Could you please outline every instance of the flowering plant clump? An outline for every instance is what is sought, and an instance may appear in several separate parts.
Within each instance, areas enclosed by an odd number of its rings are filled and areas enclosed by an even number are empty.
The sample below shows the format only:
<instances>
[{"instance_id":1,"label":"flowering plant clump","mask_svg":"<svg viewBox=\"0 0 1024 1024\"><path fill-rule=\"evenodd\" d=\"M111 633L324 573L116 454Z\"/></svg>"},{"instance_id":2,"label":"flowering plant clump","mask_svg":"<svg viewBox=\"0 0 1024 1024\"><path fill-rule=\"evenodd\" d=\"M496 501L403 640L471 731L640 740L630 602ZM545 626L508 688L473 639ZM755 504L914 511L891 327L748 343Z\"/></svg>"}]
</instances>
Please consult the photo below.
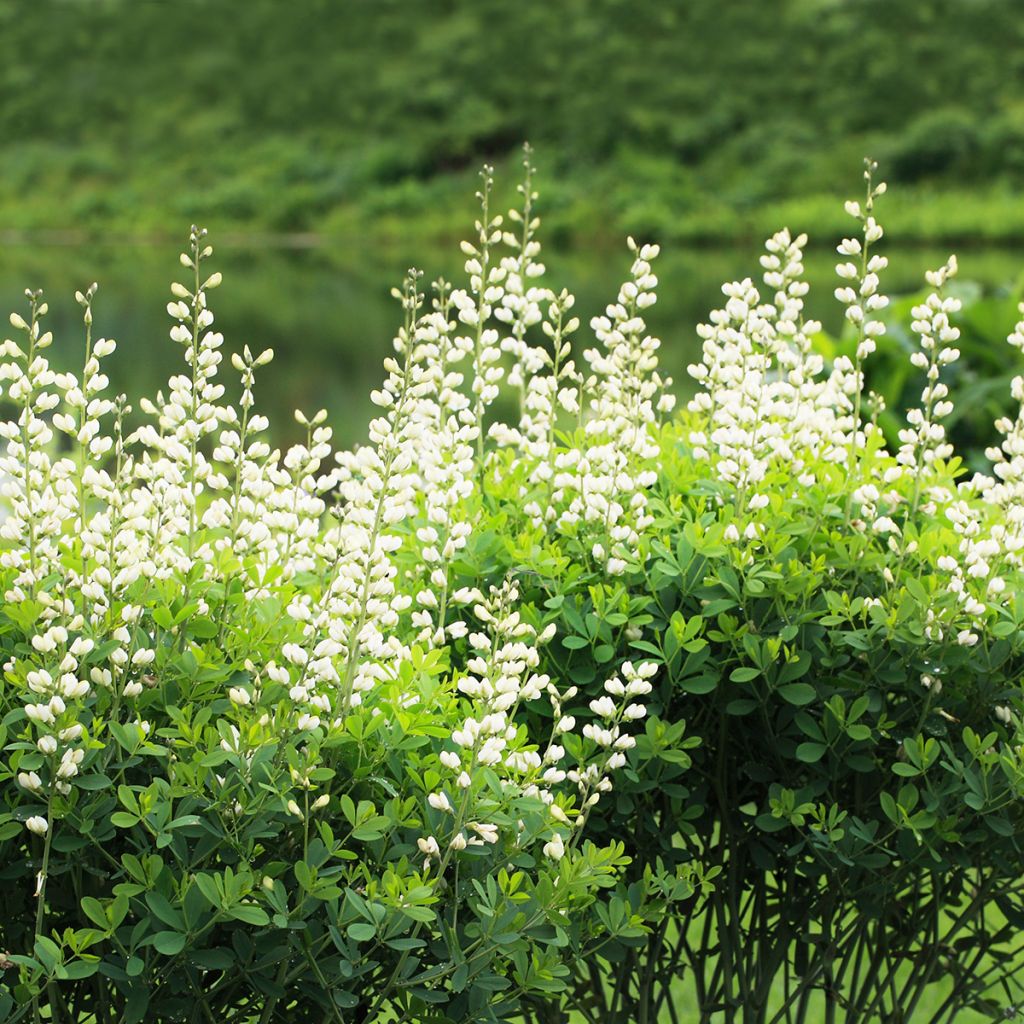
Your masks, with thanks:
<instances>
[{"instance_id":1,"label":"flowering plant clump","mask_svg":"<svg viewBox=\"0 0 1024 1024\"><path fill-rule=\"evenodd\" d=\"M725 304L701 327L696 396L679 416L644 317L656 298L658 246L628 242L628 276L580 351L574 296L546 284L529 150L524 185L508 217L495 214L492 173L485 168L462 287L411 272L395 294L403 313L364 446L335 453L325 411L297 417L306 439L282 454L256 404L259 375L273 353L235 352L240 400L227 401L210 297L221 282L204 232L194 228L168 310L185 369L137 411L108 393L103 364L114 343L92 337L95 286L80 296L86 337L81 375L50 368L44 302L35 292L2 349L5 517L1 533L0 858L9 895L0 923L0 1016L23 1021L537 1021L679 1020L678 985L689 984L701 1020L907 1019L935 983L947 984L931 1018L946 1021L964 1004L1001 1011L992 986L1010 991L1024 906L1021 568L1024 413L1000 420L991 475L967 475L948 438L949 368L959 359L954 258L933 274L911 317L921 401L887 437L881 400L866 386L888 317L872 167L836 272L848 331L831 365L813 348L819 326L804 317L803 236L779 231L761 259L764 288L749 279L724 286ZM519 401L519 420L503 424L492 411L504 387Z\"/></svg>"},{"instance_id":2,"label":"flowering plant clump","mask_svg":"<svg viewBox=\"0 0 1024 1024\"><path fill-rule=\"evenodd\" d=\"M858 230L839 244L837 295L848 327L831 365L813 348L820 327L804 315L803 235L777 232L761 259L763 287L751 279L724 285L725 305L698 328L702 358L689 369L700 388L682 415L672 418L640 312L652 296L654 247L635 249L634 278L593 329L604 338L603 385L576 371L565 343L567 295L550 299L549 345L531 359L518 356L525 397L519 428L498 427L493 494L516 496L502 508L500 536L474 538L462 562L477 573L517 572L527 601L554 614L558 638L544 650L545 671L599 702L609 666L642 658L652 673L644 724L614 795L591 814L591 833L626 840L632 859L623 884L594 913L630 921L628 927L591 945L583 938L565 1001L589 1021L677 1019L681 977L704 1020L908 1019L915 1010L943 1022L967 1005L998 1014L1019 1001L1019 926L1024 920L1021 835L1024 780L1020 685L1023 664L1018 421L1008 417L995 424L1003 442L989 451L992 474L968 474L945 432L951 411L950 371L959 359L955 257L930 274L911 312L912 370L920 376L920 398L889 436L883 429L884 403L868 386L872 359L889 326L878 204L885 191L867 166L865 200L846 206ZM551 436L534 426L549 394L566 396ZM627 452L621 473L609 468L601 442L610 436L611 456ZM623 385L608 370L613 358L629 368Z\"/></svg>"},{"instance_id":3,"label":"flowering plant clump","mask_svg":"<svg viewBox=\"0 0 1024 1024\"><path fill-rule=\"evenodd\" d=\"M576 688L541 668L556 627L523 603L514 578L457 586L452 568L483 515L476 490L483 412L495 396L497 342L487 318L506 296L501 282L520 270L487 258L497 221L486 218L487 181L480 244L466 291L440 284L429 311L414 272L398 293L404 312L366 446L334 454L325 413L300 418L307 440L282 454L267 442L269 422L256 411L255 381L273 353L233 355L242 398L229 405L221 379L223 341L209 299L221 282L204 232L194 228L168 311L185 366L163 393L141 403L142 424L131 429L125 398L108 399L103 363L115 342L92 338L94 286L82 295L86 350L80 375L50 368L43 298L30 292L28 315L13 314L0 369L12 415L4 424L3 614L3 804L0 845L10 895L0 929L5 954L0 1003L4 1019L77 1021L368 1020L396 1012L415 1020L442 1005L446 1019L498 1019L531 996L557 992L566 974L563 932L627 862L621 841L596 846L581 836L587 816L625 763L652 668L609 669L608 696L584 714L566 714ZM471 399L463 396L457 363L473 360ZM540 715L547 731L527 728Z\"/></svg>"}]
</instances>

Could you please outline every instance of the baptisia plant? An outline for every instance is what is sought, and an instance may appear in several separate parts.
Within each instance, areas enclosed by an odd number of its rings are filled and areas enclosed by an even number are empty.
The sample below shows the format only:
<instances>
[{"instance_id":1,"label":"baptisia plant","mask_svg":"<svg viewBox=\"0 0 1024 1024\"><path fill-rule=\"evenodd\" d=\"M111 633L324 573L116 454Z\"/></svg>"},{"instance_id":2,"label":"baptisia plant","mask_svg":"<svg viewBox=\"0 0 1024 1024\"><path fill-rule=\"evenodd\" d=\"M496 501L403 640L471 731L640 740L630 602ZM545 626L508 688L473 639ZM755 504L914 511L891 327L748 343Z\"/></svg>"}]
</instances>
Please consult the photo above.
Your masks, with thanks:
<instances>
[{"instance_id":1,"label":"baptisia plant","mask_svg":"<svg viewBox=\"0 0 1024 1024\"><path fill-rule=\"evenodd\" d=\"M966 1005L998 1017L1019 1004L1024 748L1020 731L1021 634L1020 410L995 424L1003 443L989 448L992 474L968 473L946 433L960 355L955 257L931 273L909 310L910 364L921 385L912 408L889 411L870 387L873 359L895 322L882 285L887 265L877 207L885 191L867 165L864 200L846 204L857 230L838 244L837 290L846 329L831 341L805 313L804 236L783 230L767 241L760 276L724 285L725 303L698 329L702 358L689 369L699 388L683 414L673 419L642 314L653 299L655 246L632 246L632 278L593 328L605 347L583 354L591 373L577 368L569 341L578 328L571 296L533 284L535 329L509 343L523 406L520 423L491 428L497 444L485 482L500 517L497 530L472 535L458 566L466 579L515 572L525 599L559 627L543 654L543 670L580 688L575 707L601 706L609 667L640 658L655 666L643 728L613 795L590 815L592 834L625 840L633 857L622 882L591 917L625 926L592 936L585 918L571 931L576 966L561 1002L588 1021L721 1020L951 1020ZM559 1006L527 999L523 1016L537 1022L561 1019Z\"/></svg>"},{"instance_id":2,"label":"baptisia plant","mask_svg":"<svg viewBox=\"0 0 1024 1024\"><path fill-rule=\"evenodd\" d=\"M634 591L650 595L651 632L628 646L665 666L650 706L664 719L684 712L696 746L685 798L672 802L657 792L643 814L629 807L636 867L664 856L663 831L718 878L706 901L692 904L665 932L653 929L632 981L608 996L579 996L595 1020L607 1006L635 1006L640 1019L679 1018L670 978L685 967L699 1020L951 1020L967 1005L998 1018L1019 1005L1024 760L1020 721L1020 677L1024 670L1015 420L999 421L1003 444L990 450L994 475L967 473L946 434L952 380L959 360L955 257L931 273L911 313L912 365L921 378L920 400L890 437L880 427L883 402L867 388L872 356L887 328L876 203L882 192L868 165L865 202L847 204L860 230L839 244L838 290L848 328L831 368L811 348L820 327L804 317L803 238L783 231L769 240L762 262L764 290L750 279L725 286L726 304L700 329L704 358L690 370L701 386L685 417L662 432L662 464L650 553ZM611 832L621 831L622 798L606 819Z\"/></svg>"},{"instance_id":3,"label":"baptisia plant","mask_svg":"<svg viewBox=\"0 0 1024 1024\"><path fill-rule=\"evenodd\" d=\"M547 284L530 151L518 202L506 217L497 215L492 171L485 169L461 285L410 274L396 294L403 312L365 445L335 453L325 411L299 418L305 440L280 453L254 395L270 351L234 353L241 397L227 401L210 297L221 282L204 232L194 228L168 311L185 368L137 411L108 393L103 364L114 342L92 338L94 287L81 295L86 345L81 375L50 368L44 302L33 292L2 348L5 399L0 636L0 863L8 901L0 922L0 1017L30 1022L333 1021L641 1021L949 1020L966 1004L999 1015L1017 1001L1018 932L1024 920L1021 550L1024 545L1024 382L988 451L992 473L968 474L946 432L958 359L956 260L932 272L909 317L921 397L912 410L887 410L868 385L894 315L881 286L886 267L872 166L837 268L845 333L831 342L805 314L804 236L781 231L767 242L760 278L731 283L700 335L695 397L679 416L644 317L656 299L658 246L628 242L628 274L613 302L584 329L571 293ZM513 424L494 414L503 387L520 406ZM1024 349L1024 320L1009 340Z\"/></svg>"},{"instance_id":4,"label":"baptisia plant","mask_svg":"<svg viewBox=\"0 0 1024 1024\"><path fill-rule=\"evenodd\" d=\"M210 296L221 283L204 230L193 229L168 309L185 368L135 414L123 397L109 399L103 365L115 343L92 337L94 286L81 295L86 339L81 375L51 369L45 303L31 292L27 317L14 313L0 368L12 417L4 423L3 650L0 855L8 897L0 925L0 1016L11 1021L231 1021L494 1020L515 1014L524 997L558 993L568 976L566 930L614 880L628 859L619 841L593 845L584 822L627 760L653 667L609 668L608 696L583 714L565 712L577 690L543 670L543 651L556 630L522 600L514 575L459 584L452 567L486 516L478 489L485 415L500 375L491 310L521 307L511 337L529 317L526 265L489 259L500 220L488 214L489 175L466 289L439 283L429 306L412 271L398 294L404 313L365 446L334 453L325 412L303 417L306 440L281 454L255 401L256 379L273 354L241 351L230 359L242 386L237 405L226 401ZM460 365L472 365L466 395Z\"/></svg>"}]
</instances>

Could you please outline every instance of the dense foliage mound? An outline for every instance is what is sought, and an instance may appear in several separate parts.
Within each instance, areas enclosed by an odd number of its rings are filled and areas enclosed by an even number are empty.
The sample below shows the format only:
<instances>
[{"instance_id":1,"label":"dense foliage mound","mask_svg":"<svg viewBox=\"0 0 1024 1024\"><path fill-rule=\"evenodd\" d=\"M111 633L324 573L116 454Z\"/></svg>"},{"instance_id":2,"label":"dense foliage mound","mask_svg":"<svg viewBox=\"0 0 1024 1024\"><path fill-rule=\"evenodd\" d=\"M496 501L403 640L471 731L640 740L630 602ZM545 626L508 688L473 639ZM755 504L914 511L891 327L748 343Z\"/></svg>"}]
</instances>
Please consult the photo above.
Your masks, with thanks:
<instances>
[{"instance_id":1,"label":"dense foliage mound","mask_svg":"<svg viewBox=\"0 0 1024 1024\"><path fill-rule=\"evenodd\" d=\"M0 1015L50 1022L560 1020L568 1009L591 1022L681 1020L686 997L703 1020L903 1019L923 1004L936 1022L968 1004L1000 1011L990 993L1013 982L1022 903L1024 760L1021 725L1024 415L999 422L991 475L967 475L943 429L952 407L944 375L958 358L954 258L927 277L931 292L912 312L922 397L888 447L862 369L884 337L878 196L869 164L865 200L846 204L859 229L841 243L838 271L851 353L825 365L803 313L802 237L783 230L767 241L761 285L735 281L705 326L697 396L679 417L642 316L655 300L657 247L629 242L630 274L579 356L573 296L545 285L529 156L519 209L495 216L486 169L462 288L437 280L428 298L415 271L395 293L404 313L364 447L333 453L324 413L303 417L305 444L273 451L253 391L272 353L233 355L241 399L225 400L206 233L194 228L168 311L186 370L140 407L146 422L128 433L126 399L109 399L102 363L115 343L92 337L94 287L81 295L86 349L80 375L50 368L43 297L31 291L0 365L7 400L0 640L3 646L0 867L8 895L1 919ZM492 405L504 387L519 397L519 422L496 422Z\"/></svg>"}]
</instances>

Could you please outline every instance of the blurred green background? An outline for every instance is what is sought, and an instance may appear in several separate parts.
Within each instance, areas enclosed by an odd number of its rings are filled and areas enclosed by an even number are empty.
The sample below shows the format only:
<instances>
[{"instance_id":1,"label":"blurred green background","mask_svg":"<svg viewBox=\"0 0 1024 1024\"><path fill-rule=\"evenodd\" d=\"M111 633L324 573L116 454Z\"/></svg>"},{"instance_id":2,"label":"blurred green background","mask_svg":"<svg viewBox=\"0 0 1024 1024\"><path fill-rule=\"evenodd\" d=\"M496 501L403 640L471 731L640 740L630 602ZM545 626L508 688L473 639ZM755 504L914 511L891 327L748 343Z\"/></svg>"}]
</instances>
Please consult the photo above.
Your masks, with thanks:
<instances>
[{"instance_id":1,"label":"blurred green background","mask_svg":"<svg viewBox=\"0 0 1024 1024\"><path fill-rule=\"evenodd\" d=\"M523 139L536 149L548 266L554 282L576 288L586 317L602 310L628 266L624 234L662 242L661 297L649 320L665 342L668 367L682 386L696 347L693 325L718 301L721 280L756 273L759 241L781 225L810 232L811 311L837 330L830 248L848 226L841 200L860 194L862 156L875 156L892 190L880 210L893 262L886 289L907 292L955 246L964 276L983 285L972 292L981 362L1005 371L1009 353L999 335L1013 324L1024 236L1024 20L1014 0L625 0L369 2L324 0L0 0L0 301L14 309L24 286L46 289L59 344L71 356L81 342L73 290L98 279L97 324L122 345L112 361L114 384L134 396L157 387L178 360L163 309L180 242L193 221L210 227L226 282L214 304L229 347L274 345L280 358L265 375L260 400L277 418L281 441L295 435L282 416L326 405L343 442L359 439L368 408L367 395L398 318L387 291L409 265L457 276L457 239L471 230L477 169L486 160L497 167L499 200L513 200ZM985 415L998 405L998 389L987 388Z\"/></svg>"}]
</instances>

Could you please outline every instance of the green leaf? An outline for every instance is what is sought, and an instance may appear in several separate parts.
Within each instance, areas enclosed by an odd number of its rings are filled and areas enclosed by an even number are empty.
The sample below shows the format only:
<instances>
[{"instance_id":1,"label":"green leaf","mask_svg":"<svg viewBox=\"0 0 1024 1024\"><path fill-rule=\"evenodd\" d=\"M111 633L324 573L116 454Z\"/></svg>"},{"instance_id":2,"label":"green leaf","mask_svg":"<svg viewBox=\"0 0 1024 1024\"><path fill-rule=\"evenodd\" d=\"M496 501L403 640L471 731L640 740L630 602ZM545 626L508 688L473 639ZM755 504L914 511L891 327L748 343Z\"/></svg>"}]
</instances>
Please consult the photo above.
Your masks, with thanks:
<instances>
[{"instance_id":1,"label":"green leaf","mask_svg":"<svg viewBox=\"0 0 1024 1024\"><path fill-rule=\"evenodd\" d=\"M879 795L880 803L884 813L894 824L901 824L901 817L895 799L887 791L882 791Z\"/></svg>"},{"instance_id":2,"label":"green leaf","mask_svg":"<svg viewBox=\"0 0 1024 1024\"><path fill-rule=\"evenodd\" d=\"M816 763L822 759L828 749L825 744L816 742L803 742L797 747L796 754L797 758L801 761L810 764Z\"/></svg>"},{"instance_id":3,"label":"green leaf","mask_svg":"<svg viewBox=\"0 0 1024 1024\"><path fill-rule=\"evenodd\" d=\"M96 973L99 967L99 963L95 961L77 960L65 965L61 965L57 968L56 975L59 980L80 980L91 976Z\"/></svg>"},{"instance_id":4,"label":"green leaf","mask_svg":"<svg viewBox=\"0 0 1024 1024\"><path fill-rule=\"evenodd\" d=\"M816 692L812 684L796 682L780 686L777 691L782 698L789 703L796 706L806 706L816 699Z\"/></svg>"},{"instance_id":5,"label":"green leaf","mask_svg":"<svg viewBox=\"0 0 1024 1024\"><path fill-rule=\"evenodd\" d=\"M156 624L163 629L168 630L172 628L173 624L173 618L170 609L163 605L153 608L151 612L153 620Z\"/></svg>"},{"instance_id":6,"label":"green leaf","mask_svg":"<svg viewBox=\"0 0 1024 1024\"><path fill-rule=\"evenodd\" d=\"M227 916L236 920L259 927L263 927L269 924L270 919L267 913L260 907L250 904L238 904L227 909Z\"/></svg>"},{"instance_id":7,"label":"green leaf","mask_svg":"<svg viewBox=\"0 0 1024 1024\"><path fill-rule=\"evenodd\" d=\"M698 695L709 693L715 689L718 683L719 679L716 675L710 674L705 674L687 678L679 682L680 689L688 693Z\"/></svg>"},{"instance_id":8,"label":"green leaf","mask_svg":"<svg viewBox=\"0 0 1024 1024\"><path fill-rule=\"evenodd\" d=\"M727 714L735 716L744 716L750 713L757 708L758 704L757 700L746 698L748 699L737 699L728 703L725 710Z\"/></svg>"},{"instance_id":9,"label":"green leaf","mask_svg":"<svg viewBox=\"0 0 1024 1024\"><path fill-rule=\"evenodd\" d=\"M150 995L148 987L140 987L130 991L126 1004L123 1017L120 1024L141 1024L145 1019L149 1006Z\"/></svg>"},{"instance_id":10,"label":"green leaf","mask_svg":"<svg viewBox=\"0 0 1024 1024\"><path fill-rule=\"evenodd\" d=\"M314 881L313 874L308 865L302 861L295 863L294 872L296 879L301 887L307 891L311 891L314 886Z\"/></svg>"},{"instance_id":11,"label":"green leaf","mask_svg":"<svg viewBox=\"0 0 1024 1024\"><path fill-rule=\"evenodd\" d=\"M372 939L376 934L376 928L371 924L360 922L356 922L349 925L347 929L348 936L357 942L366 942Z\"/></svg>"},{"instance_id":12,"label":"green leaf","mask_svg":"<svg viewBox=\"0 0 1024 1024\"><path fill-rule=\"evenodd\" d=\"M210 905L214 908L219 908L222 904L222 898L215 881L212 876L205 874L197 874L195 877L195 883L200 892Z\"/></svg>"},{"instance_id":13,"label":"green leaf","mask_svg":"<svg viewBox=\"0 0 1024 1024\"><path fill-rule=\"evenodd\" d=\"M191 950L188 955L190 961L209 970L227 970L233 966L236 961L234 956L229 950L220 948L212 948L203 950Z\"/></svg>"},{"instance_id":14,"label":"green leaf","mask_svg":"<svg viewBox=\"0 0 1024 1024\"><path fill-rule=\"evenodd\" d=\"M109 788L113 785L112 780L105 775L98 774L82 775L75 778L75 787L88 791L96 791Z\"/></svg>"},{"instance_id":15,"label":"green leaf","mask_svg":"<svg viewBox=\"0 0 1024 1024\"><path fill-rule=\"evenodd\" d=\"M732 670L729 677L732 682L747 682L759 677L762 673L758 668L750 666L741 666Z\"/></svg>"},{"instance_id":16,"label":"green leaf","mask_svg":"<svg viewBox=\"0 0 1024 1024\"><path fill-rule=\"evenodd\" d=\"M33 951L35 956L45 967L48 971L52 971L55 965L61 961L62 957L60 948L49 937L40 935L36 938Z\"/></svg>"},{"instance_id":17,"label":"green leaf","mask_svg":"<svg viewBox=\"0 0 1024 1024\"><path fill-rule=\"evenodd\" d=\"M186 942L186 935L176 931L162 931L155 934L149 942L158 952L168 956L174 956L181 952Z\"/></svg>"},{"instance_id":18,"label":"green leaf","mask_svg":"<svg viewBox=\"0 0 1024 1024\"><path fill-rule=\"evenodd\" d=\"M101 929L105 931L110 927L105 910L100 901L92 897L84 897L81 901L81 907L84 914L95 924Z\"/></svg>"},{"instance_id":19,"label":"green leaf","mask_svg":"<svg viewBox=\"0 0 1024 1024\"><path fill-rule=\"evenodd\" d=\"M146 894L146 902L153 914L163 923L176 931L185 931L185 923L181 912L173 906L163 894L154 891Z\"/></svg>"}]
</instances>

